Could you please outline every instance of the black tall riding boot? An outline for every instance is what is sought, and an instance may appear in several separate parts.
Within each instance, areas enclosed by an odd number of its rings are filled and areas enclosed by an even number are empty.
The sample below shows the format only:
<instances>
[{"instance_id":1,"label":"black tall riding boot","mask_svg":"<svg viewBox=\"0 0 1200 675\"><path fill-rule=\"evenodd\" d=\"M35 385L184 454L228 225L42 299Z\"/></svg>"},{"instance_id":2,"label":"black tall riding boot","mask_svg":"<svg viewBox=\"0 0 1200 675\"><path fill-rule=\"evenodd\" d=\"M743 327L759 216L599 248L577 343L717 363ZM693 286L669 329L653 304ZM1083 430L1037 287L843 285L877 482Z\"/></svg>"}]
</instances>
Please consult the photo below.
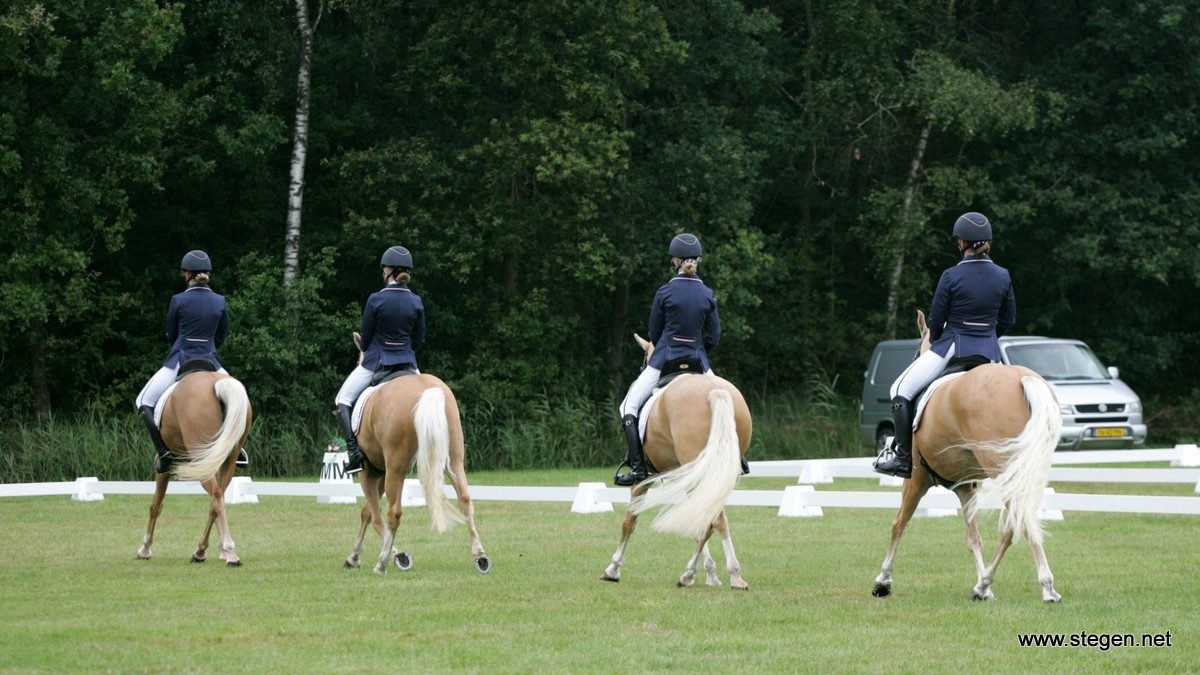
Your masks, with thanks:
<instances>
[{"instance_id":1,"label":"black tall riding boot","mask_svg":"<svg viewBox=\"0 0 1200 675\"><path fill-rule=\"evenodd\" d=\"M357 473L363 469L364 457L358 445L352 426L352 407L338 404L336 409L339 422L343 436L346 441L347 461L343 469L347 475Z\"/></svg>"},{"instance_id":2,"label":"black tall riding boot","mask_svg":"<svg viewBox=\"0 0 1200 675\"><path fill-rule=\"evenodd\" d=\"M152 440L156 453L156 473L163 474L169 472L175 459L168 449L154 420L154 406L147 405L139 407L139 414Z\"/></svg>"},{"instance_id":3,"label":"black tall riding boot","mask_svg":"<svg viewBox=\"0 0 1200 675\"><path fill-rule=\"evenodd\" d=\"M627 445L627 454L625 459L619 466L613 480L614 484L627 487L635 485L647 478L647 472L642 444L638 427L638 419L636 415L628 414L622 418L623 431ZM623 467L627 467L631 470L623 474L619 473Z\"/></svg>"},{"instance_id":4,"label":"black tall riding boot","mask_svg":"<svg viewBox=\"0 0 1200 675\"><path fill-rule=\"evenodd\" d=\"M892 399L892 408L895 433L892 446L882 450L874 465L874 470L880 473L910 479L912 470L911 454L913 418L912 400L898 396Z\"/></svg>"}]
</instances>

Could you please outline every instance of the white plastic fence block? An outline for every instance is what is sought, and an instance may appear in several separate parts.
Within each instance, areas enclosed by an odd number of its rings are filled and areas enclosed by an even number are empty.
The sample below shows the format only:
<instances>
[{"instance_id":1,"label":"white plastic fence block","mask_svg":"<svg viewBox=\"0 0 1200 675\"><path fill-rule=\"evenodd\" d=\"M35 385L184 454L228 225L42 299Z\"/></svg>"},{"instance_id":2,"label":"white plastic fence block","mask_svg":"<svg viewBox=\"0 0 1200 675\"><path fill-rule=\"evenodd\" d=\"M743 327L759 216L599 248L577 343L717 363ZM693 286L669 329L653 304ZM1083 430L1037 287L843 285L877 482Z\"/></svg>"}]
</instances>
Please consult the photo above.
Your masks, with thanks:
<instances>
[{"instance_id":1,"label":"white plastic fence block","mask_svg":"<svg viewBox=\"0 0 1200 675\"><path fill-rule=\"evenodd\" d=\"M778 516L785 517L823 517L823 509L819 506L807 506L803 504L803 494L816 492L811 485L793 485L785 488L779 507Z\"/></svg>"},{"instance_id":2,"label":"white plastic fence block","mask_svg":"<svg viewBox=\"0 0 1200 675\"><path fill-rule=\"evenodd\" d=\"M225 492L225 504L255 504L259 503L258 496L245 488L252 484L252 478L244 476L234 476Z\"/></svg>"},{"instance_id":3,"label":"white plastic fence block","mask_svg":"<svg viewBox=\"0 0 1200 675\"><path fill-rule=\"evenodd\" d=\"M1178 467L1189 467L1200 466L1200 447L1195 444L1180 444L1175 446L1174 450L1178 453L1177 457L1171 461L1171 466ZM1197 490L1200 493L1200 484Z\"/></svg>"},{"instance_id":4,"label":"white plastic fence block","mask_svg":"<svg viewBox=\"0 0 1200 675\"><path fill-rule=\"evenodd\" d=\"M1047 508L1043 500L1043 505L1040 507L1037 515L1039 520L1046 521L1060 521L1064 520L1063 510ZM1054 488L1048 487L1044 491L1044 495L1052 495L1056 494Z\"/></svg>"},{"instance_id":5,"label":"white plastic fence block","mask_svg":"<svg viewBox=\"0 0 1200 675\"><path fill-rule=\"evenodd\" d=\"M614 508L611 502L600 501L597 494L599 490L605 489L605 483L599 482L583 482L578 485L571 508L571 513L584 513L582 514L612 512Z\"/></svg>"},{"instance_id":6,"label":"white plastic fence block","mask_svg":"<svg viewBox=\"0 0 1200 675\"><path fill-rule=\"evenodd\" d=\"M914 517L924 517L928 518L947 517L958 516L958 508L929 507L919 506L914 513ZM941 486L935 486L928 491L926 497L940 495L949 495L954 496L953 492Z\"/></svg>"},{"instance_id":7,"label":"white plastic fence block","mask_svg":"<svg viewBox=\"0 0 1200 675\"><path fill-rule=\"evenodd\" d=\"M328 450L337 450L338 446L331 444L324 455L322 468L319 477L319 483L337 483L350 484L354 482L344 471L344 464L348 455L344 452ZM357 497L345 495L318 495L317 499L318 503L331 504L357 504Z\"/></svg>"},{"instance_id":8,"label":"white plastic fence block","mask_svg":"<svg viewBox=\"0 0 1200 675\"><path fill-rule=\"evenodd\" d=\"M401 507L419 507L426 506L426 502L423 488L418 479L409 478L404 481L402 489L401 503Z\"/></svg>"},{"instance_id":9,"label":"white plastic fence block","mask_svg":"<svg viewBox=\"0 0 1200 675\"><path fill-rule=\"evenodd\" d=\"M99 481L97 477L78 477L75 483L75 491L72 495L72 500L88 502L93 501L99 501L104 499L104 495L97 491Z\"/></svg>"},{"instance_id":10,"label":"white plastic fence block","mask_svg":"<svg viewBox=\"0 0 1200 675\"><path fill-rule=\"evenodd\" d=\"M905 479L899 476L881 475L879 482L880 487L902 487Z\"/></svg>"},{"instance_id":11,"label":"white plastic fence block","mask_svg":"<svg viewBox=\"0 0 1200 675\"><path fill-rule=\"evenodd\" d=\"M832 483L834 479L831 473L828 462L824 460L806 460L801 464L798 480L798 484L805 485L810 485L824 483Z\"/></svg>"}]
</instances>

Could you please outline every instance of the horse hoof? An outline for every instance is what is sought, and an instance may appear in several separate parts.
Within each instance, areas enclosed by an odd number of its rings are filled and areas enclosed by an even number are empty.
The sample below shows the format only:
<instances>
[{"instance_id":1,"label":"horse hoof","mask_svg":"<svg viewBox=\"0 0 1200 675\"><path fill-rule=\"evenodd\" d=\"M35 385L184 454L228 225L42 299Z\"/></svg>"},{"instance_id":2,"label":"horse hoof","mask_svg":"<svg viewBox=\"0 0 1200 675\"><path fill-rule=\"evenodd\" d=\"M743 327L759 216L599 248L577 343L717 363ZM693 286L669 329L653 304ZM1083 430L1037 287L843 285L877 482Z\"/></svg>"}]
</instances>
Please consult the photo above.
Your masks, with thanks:
<instances>
[{"instance_id":1,"label":"horse hoof","mask_svg":"<svg viewBox=\"0 0 1200 675\"><path fill-rule=\"evenodd\" d=\"M491 569L490 559L486 556L482 556L479 558L475 559L474 563L478 572L482 574L487 574Z\"/></svg>"},{"instance_id":2,"label":"horse hoof","mask_svg":"<svg viewBox=\"0 0 1200 675\"><path fill-rule=\"evenodd\" d=\"M891 586L877 583L872 590L872 596L881 598L891 596Z\"/></svg>"},{"instance_id":3,"label":"horse hoof","mask_svg":"<svg viewBox=\"0 0 1200 675\"><path fill-rule=\"evenodd\" d=\"M691 588L694 586L694 582L690 583L686 583L682 580L677 582L677 588Z\"/></svg>"},{"instance_id":4,"label":"horse hoof","mask_svg":"<svg viewBox=\"0 0 1200 675\"><path fill-rule=\"evenodd\" d=\"M1048 604L1055 604L1061 602L1061 597L1058 593L1054 593L1052 596L1044 597L1044 602Z\"/></svg>"},{"instance_id":5,"label":"horse hoof","mask_svg":"<svg viewBox=\"0 0 1200 675\"><path fill-rule=\"evenodd\" d=\"M413 561L410 555L406 552L399 552L394 557L394 565L401 571L407 571L411 569L413 565Z\"/></svg>"},{"instance_id":6,"label":"horse hoof","mask_svg":"<svg viewBox=\"0 0 1200 675\"><path fill-rule=\"evenodd\" d=\"M202 563L206 562L206 558L193 555L190 560L191 563Z\"/></svg>"},{"instance_id":7,"label":"horse hoof","mask_svg":"<svg viewBox=\"0 0 1200 675\"><path fill-rule=\"evenodd\" d=\"M616 583L620 582L620 577L612 577L605 574L600 577L600 580L605 581Z\"/></svg>"},{"instance_id":8,"label":"horse hoof","mask_svg":"<svg viewBox=\"0 0 1200 675\"><path fill-rule=\"evenodd\" d=\"M227 567L239 567L243 565L242 561L238 560L226 561Z\"/></svg>"},{"instance_id":9,"label":"horse hoof","mask_svg":"<svg viewBox=\"0 0 1200 675\"><path fill-rule=\"evenodd\" d=\"M343 561L343 569L358 569L360 565L356 564L352 564L349 560Z\"/></svg>"},{"instance_id":10,"label":"horse hoof","mask_svg":"<svg viewBox=\"0 0 1200 675\"><path fill-rule=\"evenodd\" d=\"M975 592L973 592L971 597L972 601L978 602L983 601L995 601L995 596L991 594L982 594Z\"/></svg>"}]
</instances>

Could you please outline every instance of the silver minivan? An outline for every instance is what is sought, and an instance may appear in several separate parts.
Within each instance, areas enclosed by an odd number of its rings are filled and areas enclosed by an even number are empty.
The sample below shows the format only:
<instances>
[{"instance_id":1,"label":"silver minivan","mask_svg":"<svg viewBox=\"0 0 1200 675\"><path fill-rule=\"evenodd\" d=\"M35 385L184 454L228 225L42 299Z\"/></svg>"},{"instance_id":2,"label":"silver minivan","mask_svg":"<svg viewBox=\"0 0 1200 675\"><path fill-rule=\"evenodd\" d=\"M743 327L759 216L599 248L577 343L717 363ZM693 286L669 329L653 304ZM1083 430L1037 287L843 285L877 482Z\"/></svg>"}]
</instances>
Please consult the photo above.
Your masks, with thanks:
<instances>
[{"instance_id":1,"label":"silver minivan","mask_svg":"<svg viewBox=\"0 0 1200 675\"><path fill-rule=\"evenodd\" d=\"M1119 378L1117 368L1112 366L1106 368L1086 344L1078 340L1028 336L1008 336L998 339L1004 363L1025 366L1041 374L1055 389L1063 417L1063 428L1057 450L1097 449L1122 449L1144 444L1147 432L1139 397ZM919 340L885 340L876 345L864 375L860 422L860 438L879 449L885 437L893 434L889 390L893 381L914 358Z\"/></svg>"}]
</instances>

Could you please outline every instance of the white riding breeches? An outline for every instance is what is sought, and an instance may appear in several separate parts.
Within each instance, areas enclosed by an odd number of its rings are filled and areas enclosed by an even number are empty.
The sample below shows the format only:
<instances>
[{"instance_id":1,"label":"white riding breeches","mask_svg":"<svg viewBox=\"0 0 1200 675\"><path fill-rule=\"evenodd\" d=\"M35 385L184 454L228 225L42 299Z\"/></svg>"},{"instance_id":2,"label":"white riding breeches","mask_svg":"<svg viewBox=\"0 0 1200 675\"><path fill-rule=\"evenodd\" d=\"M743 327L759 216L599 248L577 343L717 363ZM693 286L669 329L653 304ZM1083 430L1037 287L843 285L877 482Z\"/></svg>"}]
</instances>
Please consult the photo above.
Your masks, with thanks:
<instances>
[{"instance_id":1,"label":"white riding breeches","mask_svg":"<svg viewBox=\"0 0 1200 675\"><path fill-rule=\"evenodd\" d=\"M956 352L952 343L945 356L940 356L932 350L927 351L909 365L897 378L891 386L890 394L893 399L899 396L910 400L931 383L944 369Z\"/></svg>"},{"instance_id":2,"label":"white riding breeches","mask_svg":"<svg viewBox=\"0 0 1200 675\"><path fill-rule=\"evenodd\" d=\"M361 366L357 366L347 377L335 397L335 404L353 407L355 402L365 389L369 387L374 373ZM419 374L419 370L414 368L414 372Z\"/></svg>"},{"instance_id":3,"label":"white riding breeches","mask_svg":"<svg viewBox=\"0 0 1200 675\"><path fill-rule=\"evenodd\" d=\"M153 375L140 392L135 401L135 406L139 408L146 406L155 407L163 394L176 380L178 372L178 366L172 368L168 367L162 367ZM217 372L227 374L225 368L220 368Z\"/></svg>"},{"instance_id":4,"label":"white riding breeches","mask_svg":"<svg viewBox=\"0 0 1200 675\"><path fill-rule=\"evenodd\" d=\"M630 386L625 398L622 402L619 409L621 416L630 415L637 416L641 407L651 395L661 376L661 370L646 365L641 373ZM704 375L712 375L713 371L709 369Z\"/></svg>"}]
</instances>

